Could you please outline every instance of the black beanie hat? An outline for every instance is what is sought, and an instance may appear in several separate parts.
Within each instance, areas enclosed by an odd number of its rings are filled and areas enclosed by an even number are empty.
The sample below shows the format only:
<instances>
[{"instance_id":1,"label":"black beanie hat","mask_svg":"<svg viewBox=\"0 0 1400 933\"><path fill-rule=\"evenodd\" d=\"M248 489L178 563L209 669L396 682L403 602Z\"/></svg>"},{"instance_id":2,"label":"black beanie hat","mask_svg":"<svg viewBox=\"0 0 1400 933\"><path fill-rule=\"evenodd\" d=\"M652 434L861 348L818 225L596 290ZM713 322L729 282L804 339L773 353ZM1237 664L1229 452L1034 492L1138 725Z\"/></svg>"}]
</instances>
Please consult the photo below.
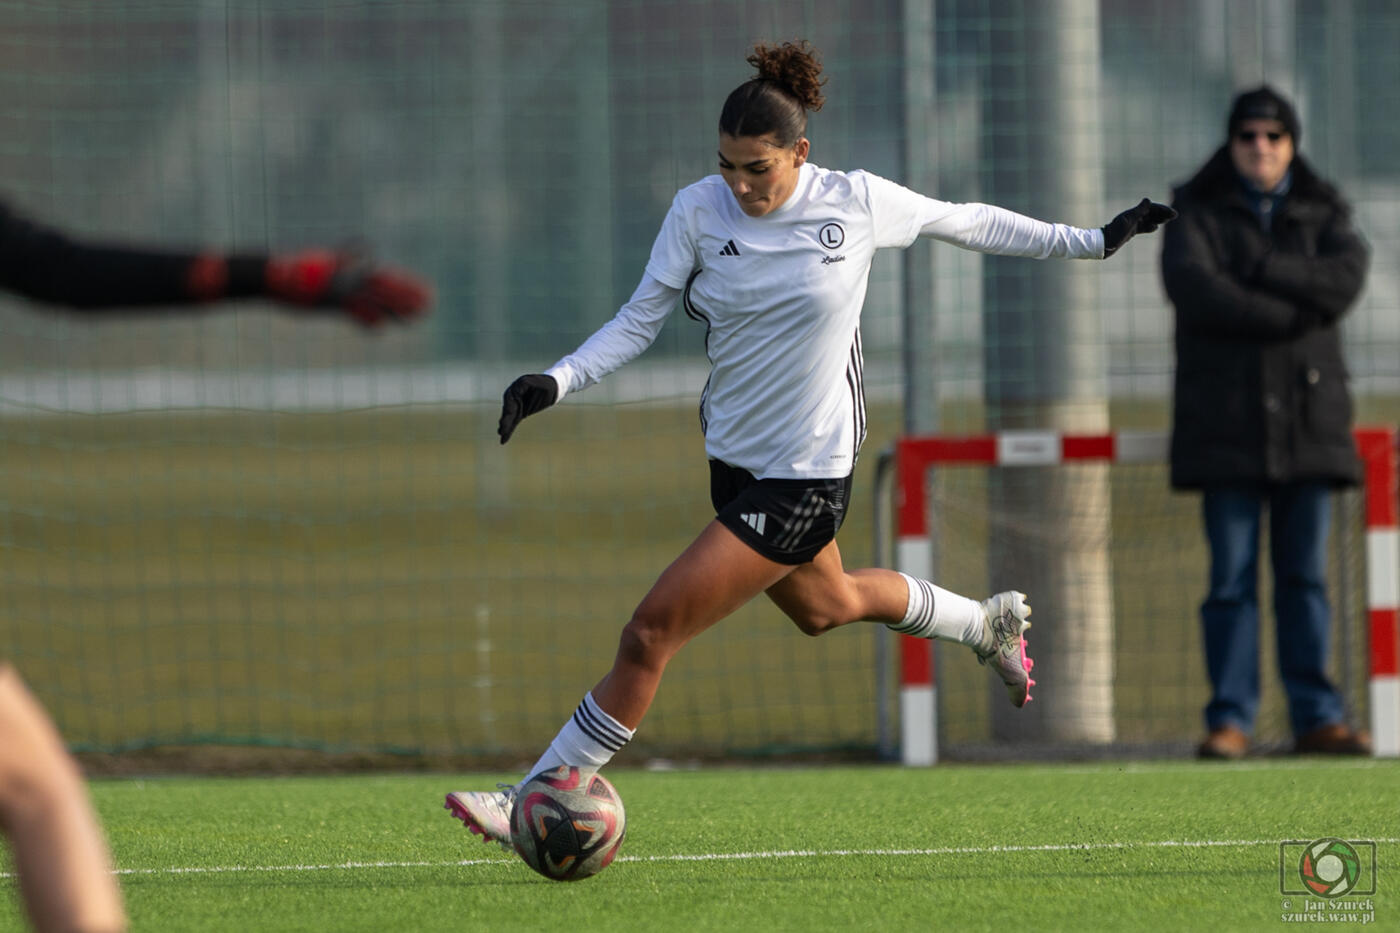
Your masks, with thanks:
<instances>
[{"instance_id":1,"label":"black beanie hat","mask_svg":"<svg viewBox=\"0 0 1400 933\"><path fill-rule=\"evenodd\" d=\"M1244 92L1235 98L1229 115L1227 134L1232 137L1243 121L1253 119L1271 119L1281 122L1296 146L1300 139L1301 128L1296 112L1290 102L1268 86L1264 85L1256 89Z\"/></svg>"}]
</instances>

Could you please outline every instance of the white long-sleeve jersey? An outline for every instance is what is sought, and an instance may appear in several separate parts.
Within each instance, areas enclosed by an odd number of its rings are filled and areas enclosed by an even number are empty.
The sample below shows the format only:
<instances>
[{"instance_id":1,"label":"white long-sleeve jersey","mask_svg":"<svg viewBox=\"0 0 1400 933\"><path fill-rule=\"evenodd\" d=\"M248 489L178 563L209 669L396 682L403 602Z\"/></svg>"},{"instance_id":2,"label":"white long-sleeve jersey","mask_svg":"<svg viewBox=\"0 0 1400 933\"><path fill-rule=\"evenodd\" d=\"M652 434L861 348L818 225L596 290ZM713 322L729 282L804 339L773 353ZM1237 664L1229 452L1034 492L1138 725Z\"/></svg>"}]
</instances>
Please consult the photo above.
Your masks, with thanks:
<instances>
[{"instance_id":1,"label":"white long-sleeve jersey","mask_svg":"<svg viewBox=\"0 0 1400 933\"><path fill-rule=\"evenodd\" d=\"M707 455L763 478L840 478L852 472L866 429L859 322L874 253L879 247L907 247L922 235L981 252L1033 258L1103 258L1103 231L1046 223L987 204L954 204L928 198L866 171L838 172L803 164L797 186L785 204L760 218L746 216L720 175L710 176L678 192L656 240L643 278L634 295L604 327L547 371L559 383L560 397L597 382L648 348L681 296L687 316L706 324L705 346L712 368L700 404Z\"/></svg>"}]
</instances>

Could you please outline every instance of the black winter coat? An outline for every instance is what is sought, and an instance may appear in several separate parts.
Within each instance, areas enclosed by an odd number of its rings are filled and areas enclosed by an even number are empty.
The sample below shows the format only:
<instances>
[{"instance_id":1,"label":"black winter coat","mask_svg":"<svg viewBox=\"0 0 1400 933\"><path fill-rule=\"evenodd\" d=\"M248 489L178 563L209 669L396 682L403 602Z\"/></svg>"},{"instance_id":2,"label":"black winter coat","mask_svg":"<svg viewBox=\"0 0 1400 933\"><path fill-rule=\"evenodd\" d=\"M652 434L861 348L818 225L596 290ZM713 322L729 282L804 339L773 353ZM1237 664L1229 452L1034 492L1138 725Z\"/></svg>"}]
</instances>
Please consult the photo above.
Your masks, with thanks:
<instances>
[{"instance_id":1,"label":"black winter coat","mask_svg":"<svg viewBox=\"0 0 1400 933\"><path fill-rule=\"evenodd\" d=\"M1176 365L1170 479L1174 488L1198 488L1244 481L1280 483L1315 479L1349 486L1359 479L1360 467L1352 432L1353 409L1339 335L1339 321L1362 289L1368 249L1350 224L1350 210L1337 191L1295 155L1291 188L1266 231L1250 206L1226 149L1221 148L1191 180L1176 189L1173 206L1181 215L1165 227L1162 261L1163 284L1175 310Z\"/></svg>"}]
</instances>

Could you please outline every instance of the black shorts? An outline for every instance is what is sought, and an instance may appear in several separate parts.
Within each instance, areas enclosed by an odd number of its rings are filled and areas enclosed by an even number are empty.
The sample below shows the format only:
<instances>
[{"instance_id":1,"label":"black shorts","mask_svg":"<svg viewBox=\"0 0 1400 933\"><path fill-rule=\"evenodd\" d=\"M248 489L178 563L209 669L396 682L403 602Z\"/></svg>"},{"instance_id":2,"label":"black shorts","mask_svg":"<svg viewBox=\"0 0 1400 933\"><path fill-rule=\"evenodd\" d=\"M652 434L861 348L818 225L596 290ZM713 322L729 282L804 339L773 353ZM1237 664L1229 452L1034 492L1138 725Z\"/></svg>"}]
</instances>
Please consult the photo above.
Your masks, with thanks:
<instances>
[{"instance_id":1,"label":"black shorts","mask_svg":"<svg viewBox=\"0 0 1400 933\"><path fill-rule=\"evenodd\" d=\"M798 565L811 561L834 538L845 517L852 481L851 475L838 479L756 479L750 472L710 459L711 497L719 521L762 556L781 564Z\"/></svg>"}]
</instances>

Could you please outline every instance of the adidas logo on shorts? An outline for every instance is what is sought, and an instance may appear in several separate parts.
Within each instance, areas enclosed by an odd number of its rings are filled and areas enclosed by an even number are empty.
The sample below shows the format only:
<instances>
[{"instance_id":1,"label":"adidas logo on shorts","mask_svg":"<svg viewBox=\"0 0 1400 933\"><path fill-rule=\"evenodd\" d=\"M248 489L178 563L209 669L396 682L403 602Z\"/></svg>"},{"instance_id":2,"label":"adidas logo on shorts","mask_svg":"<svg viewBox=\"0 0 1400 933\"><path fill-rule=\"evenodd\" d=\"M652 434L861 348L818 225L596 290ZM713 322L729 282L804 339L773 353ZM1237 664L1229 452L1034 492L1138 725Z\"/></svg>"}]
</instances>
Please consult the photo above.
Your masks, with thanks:
<instances>
[{"instance_id":1,"label":"adidas logo on shorts","mask_svg":"<svg viewBox=\"0 0 1400 933\"><path fill-rule=\"evenodd\" d=\"M741 513L739 518L755 530L761 537L765 532L766 518L766 514L762 513Z\"/></svg>"}]
</instances>

